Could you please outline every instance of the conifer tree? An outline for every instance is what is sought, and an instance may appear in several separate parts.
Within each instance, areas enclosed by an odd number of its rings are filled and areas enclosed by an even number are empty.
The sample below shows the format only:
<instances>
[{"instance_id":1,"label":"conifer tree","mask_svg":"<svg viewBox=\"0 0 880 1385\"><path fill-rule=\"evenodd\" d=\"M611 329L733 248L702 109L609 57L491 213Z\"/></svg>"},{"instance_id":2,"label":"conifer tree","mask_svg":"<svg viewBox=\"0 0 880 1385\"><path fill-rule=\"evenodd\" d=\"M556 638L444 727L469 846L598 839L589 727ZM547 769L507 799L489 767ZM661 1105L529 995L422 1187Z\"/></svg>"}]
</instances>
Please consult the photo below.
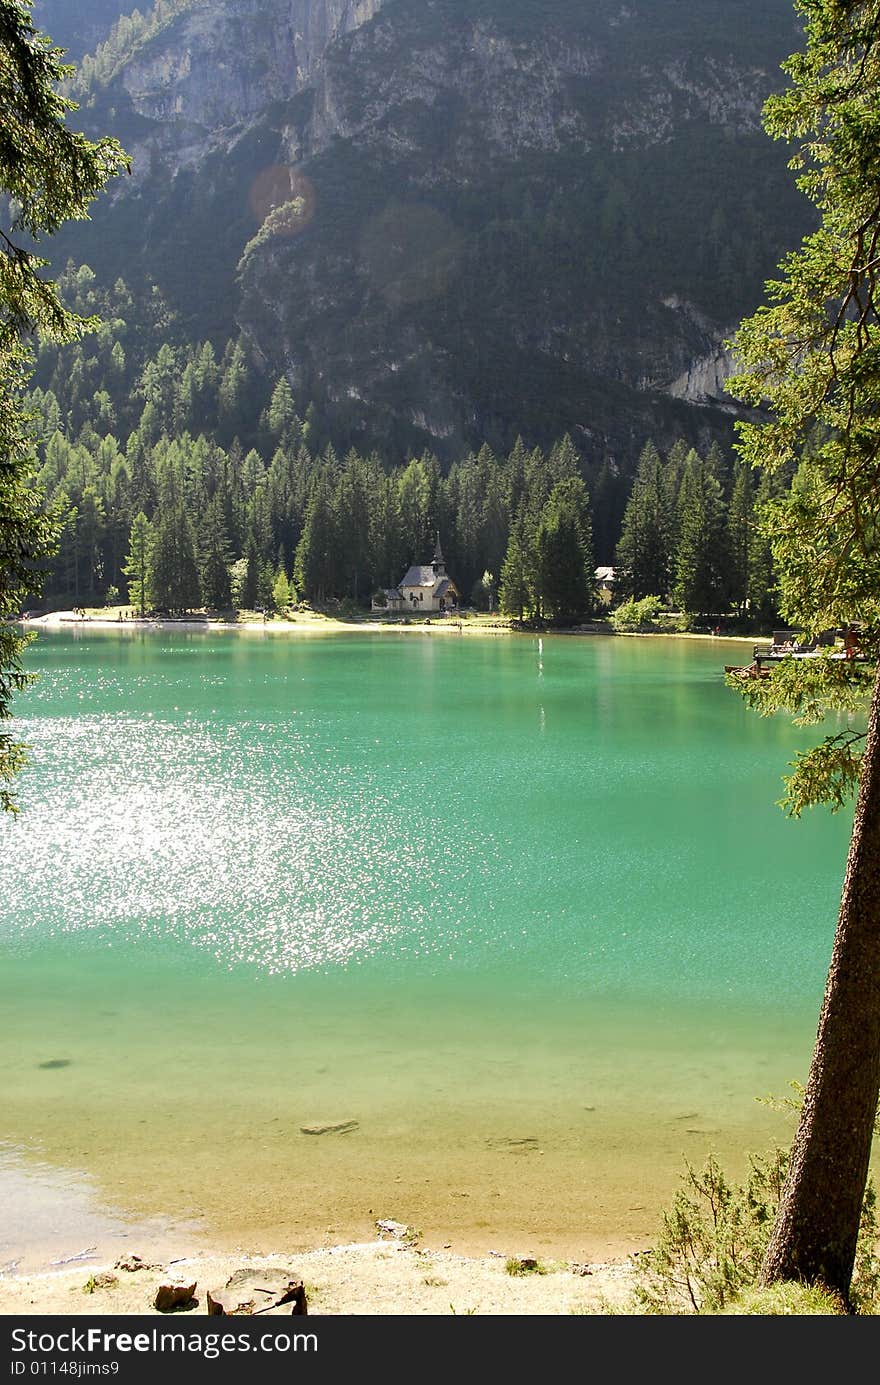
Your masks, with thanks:
<instances>
[{"instance_id":1,"label":"conifer tree","mask_svg":"<svg viewBox=\"0 0 880 1385\"><path fill-rule=\"evenodd\" d=\"M454 488L455 525L451 554L459 580L468 591L477 577L483 559L482 530L482 500L480 476L476 460L472 455L455 467L449 481Z\"/></svg>"},{"instance_id":2,"label":"conifer tree","mask_svg":"<svg viewBox=\"0 0 880 1385\"><path fill-rule=\"evenodd\" d=\"M227 609L231 604L229 569L231 553L223 507L219 494L215 494L206 507L199 530L198 545L201 592L205 604L209 609L220 610Z\"/></svg>"},{"instance_id":3,"label":"conifer tree","mask_svg":"<svg viewBox=\"0 0 880 1385\"><path fill-rule=\"evenodd\" d=\"M67 600L76 596L77 555L76 532L79 514L70 494L63 487L53 491L53 501L59 520L48 580L54 593L62 594Z\"/></svg>"},{"instance_id":4,"label":"conifer tree","mask_svg":"<svg viewBox=\"0 0 880 1385\"><path fill-rule=\"evenodd\" d=\"M77 590L80 598L96 603L104 585L104 565L102 548L105 520L103 503L94 486L88 483L84 488L80 501L76 532L78 570L77 579Z\"/></svg>"},{"instance_id":5,"label":"conifer tree","mask_svg":"<svg viewBox=\"0 0 880 1385\"><path fill-rule=\"evenodd\" d=\"M580 462L578 454L570 435L566 433L561 439L552 446L548 454L546 465L548 474L554 486L562 481L580 476Z\"/></svg>"},{"instance_id":6,"label":"conifer tree","mask_svg":"<svg viewBox=\"0 0 880 1385\"><path fill-rule=\"evenodd\" d=\"M692 449L686 462L679 492L673 592L673 599L682 610L689 613L719 612L724 603L725 569L725 510L721 486L712 468Z\"/></svg>"},{"instance_id":7,"label":"conifer tree","mask_svg":"<svg viewBox=\"0 0 880 1385\"><path fill-rule=\"evenodd\" d=\"M482 551L488 570L495 574L499 574L505 554L511 521L511 515L503 466L493 459L493 466L486 471L481 518Z\"/></svg>"},{"instance_id":8,"label":"conifer tree","mask_svg":"<svg viewBox=\"0 0 880 1385\"><path fill-rule=\"evenodd\" d=\"M509 540L500 575L499 603L503 613L519 621L533 608L534 560L532 544L533 536L530 532L525 508L521 508L512 526Z\"/></svg>"},{"instance_id":9,"label":"conifer tree","mask_svg":"<svg viewBox=\"0 0 880 1385\"><path fill-rule=\"evenodd\" d=\"M667 595L671 584L673 522L663 464L655 445L649 441L642 450L631 494L624 512L621 534L614 559L619 570L617 587L621 594L639 599L648 595Z\"/></svg>"},{"instance_id":10,"label":"conifer tree","mask_svg":"<svg viewBox=\"0 0 880 1385\"><path fill-rule=\"evenodd\" d=\"M272 437L279 445L287 450L293 450L298 445L302 429L301 422L297 416L293 394L288 380L283 376L278 379L273 390L267 413L267 427Z\"/></svg>"},{"instance_id":11,"label":"conifer tree","mask_svg":"<svg viewBox=\"0 0 880 1385\"><path fill-rule=\"evenodd\" d=\"M740 326L733 346L743 368L731 388L746 404L769 406L770 421L739 425L743 458L779 476L797 464L795 484L763 509L761 525L773 548L782 616L811 635L858 622L866 666L829 658L783 662L769 679L740 680L740 691L765 714L789 707L801 721L818 721L827 709L854 711L862 691L873 687L864 740L857 725L845 725L797 759L788 783L786 803L794 814L819 801L839 807L859 785L840 907L816 1043L787 1175L761 1273L764 1283L787 1279L818 1283L849 1297L880 1087L880 549L877 532L880 479L880 137L880 0L798 0L806 24L806 48L786 61L790 87L765 106L765 126L772 136L800 142L798 183L820 212L821 224L782 264L780 278L767 285L769 302Z\"/></svg>"},{"instance_id":12,"label":"conifer tree","mask_svg":"<svg viewBox=\"0 0 880 1385\"><path fill-rule=\"evenodd\" d=\"M128 554L122 571L128 579L128 590L129 602L136 607L138 613L142 618L153 605L151 585L152 559L152 530L146 515L141 511L136 515L131 527Z\"/></svg>"},{"instance_id":13,"label":"conifer tree","mask_svg":"<svg viewBox=\"0 0 880 1385\"><path fill-rule=\"evenodd\" d=\"M219 416L227 431L227 436L242 435L246 422L246 406L250 381L250 374L245 355L241 342L230 343L220 368L218 393L217 397Z\"/></svg>"},{"instance_id":14,"label":"conifer tree","mask_svg":"<svg viewBox=\"0 0 880 1385\"><path fill-rule=\"evenodd\" d=\"M404 541L398 499L398 488L394 477L382 474L377 479L377 494L376 503L371 519L371 570L377 583L392 588L400 581L404 560Z\"/></svg>"},{"instance_id":15,"label":"conifer tree","mask_svg":"<svg viewBox=\"0 0 880 1385\"><path fill-rule=\"evenodd\" d=\"M763 470L754 499L754 510L748 552L748 574L747 593L750 613L762 624L768 625L777 618L778 606L776 591L775 566L771 539L773 521L771 517L769 532L762 521L776 492L773 476Z\"/></svg>"},{"instance_id":16,"label":"conifer tree","mask_svg":"<svg viewBox=\"0 0 880 1385\"><path fill-rule=\"evenodd\" d=\"M239 605L246 610L255 610L260 602L260 582L262 570L259 548L253 530L248 536L243 557L244 573L239 596Z\"/></svg>"},{"instance_id":17,"label":"conifer tree","mask_svg":"<svg viewBox=\"0 0 880 1385\"><path fill-rule=\"evenodd\" d=\"M534 537L536 584L542 612L561 624L570 624L583 619L592 609L594 602L594 569L589 504L586 488L580 477L570 476L555 485L543 509Z\"/></svg>"},{"instance_id":18,"label":"conifer tree","mask_svg":"<svg viewBox=\"0 0 880 1385\"><path fill-rule=\"evenodd\" d=\"M266 562L259 565L256 599L256 608L265 612L275 610L274 591L276 576L275 570L270 562Z\"/></svg>"},{"instance_id":19,"label":"conifer tree","mask_svg":"<svg viewBox=\"0 0 880 1385\"><path fill-rule=\"evenodd\" d=\"M179 476L175 472L173 463L168 462L160 480L159 502L154 529L154 538L151 552L150 585L156 606L174 613L192 610L200 605L201 597L194 528L186 507Z\"/></svg>"},{"instance_id":20,"label":"conifer tree","mask_svg":"<svg viewBox=\"0 0 880 1385\"><path fill-rule=\"evenodd\" d=\"M513 519L518 515L527 494L528 453L521 436L517 436L514 445L507 459L506 466L508 493L507 502L510 515Z\"/></svg>"},{"instance_id":21,"label":"conifer tree","mask_svg":"<svg viewBox=\"0 0 880 1385\"><path fill-rule=\"evenodd\" d=\"M31 358L26 344L35 333L46 340L72 341L93 325L64 309L54 283L41 275L40 243L70 219L85 219L90 202L127 161L115 140L90 141L67 125L67 116L76 106L58 90L73 70L62 63L60 51L35 29L28 6L18 0L0 0L0 196L5 224L0 235L0 725L11 716L12 697L29 683L20 663L27 639L6 622L20 614L22 605L39 586L55 540L55 525L28 479L33 466L32 423L22 397ZM13 782L24 761L24 749L6 730L0 730L0 810L15 810Z\"/></svg>"},{"instance_id":22,"label":"conifer tree","mask_svg":"<svg viewBox=\"0 0 880 1385\"><path fill-rule=\"evenodd\" d=\"M431 471L424 458L411 460L400 474L397 485L397 497L404 551L408 562L425 562L433 549L436 520Z\"/></svg>"},{"instance_id":23,"label":"conifer tree","mask_svg":"<svg viewBox=\"0 0 880 1385\"><path fill-rule=\"evenodd\" d=\"M333 500L339 550L340 580L344 593L356 601L365 594L369 594L371 578L371 503L370 478L363 459L352 449L347 455L336 489Z\"/></svg>"},{"instance_id":24,"label":"conifer tree","mask_svg":"<svg viewBox=\"0 0 880 1385\"><path fill-rule=\"evenodd\" d=\"M734 465L734 478L727 518L727 597L737 612L742 613L749 603L750 589L751 554L754 528L754 496L751 471L741 458Z\"/></svg>"},{"instance_id":25,"label":"conifer tree","mask_svg":"<svg viewBox=\"0 0 880 1385\"><path fill-rule=\"evenodd\" d=\"M294 575L297 588L310 600L322 603L335 592L339 557L330 486L331 469L325 466L317 477L307 511L302 536L296 550Z\"/></svg>"}]
</instances>

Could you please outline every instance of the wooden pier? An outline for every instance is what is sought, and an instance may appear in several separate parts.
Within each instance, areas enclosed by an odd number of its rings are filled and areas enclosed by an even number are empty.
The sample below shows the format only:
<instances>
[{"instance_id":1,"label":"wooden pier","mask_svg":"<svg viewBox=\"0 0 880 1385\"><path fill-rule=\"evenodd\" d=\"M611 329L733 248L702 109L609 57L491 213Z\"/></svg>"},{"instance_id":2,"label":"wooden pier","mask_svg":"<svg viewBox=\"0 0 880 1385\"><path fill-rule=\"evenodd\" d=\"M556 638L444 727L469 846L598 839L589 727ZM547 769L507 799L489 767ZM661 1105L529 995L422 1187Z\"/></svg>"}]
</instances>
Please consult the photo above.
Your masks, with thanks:
<instances>
[{"instance_id":1,"label":"wooden pier","mask_svg":"<svg viewBox=\"0 0 880 1385\"><path fill-rule=\"evenodd\" d=\"M796 631L775 631L772 643L766 646L754 645L752 663L747 666L725 666L725 673L748 679L771 677L773 664L780 663L787 659L804 660L819 658L828 658L850 663L868 663L870 658L861 649L857 633L854 629L824 631L813 641L803 641Z\"/></svg>"}]
</instances>

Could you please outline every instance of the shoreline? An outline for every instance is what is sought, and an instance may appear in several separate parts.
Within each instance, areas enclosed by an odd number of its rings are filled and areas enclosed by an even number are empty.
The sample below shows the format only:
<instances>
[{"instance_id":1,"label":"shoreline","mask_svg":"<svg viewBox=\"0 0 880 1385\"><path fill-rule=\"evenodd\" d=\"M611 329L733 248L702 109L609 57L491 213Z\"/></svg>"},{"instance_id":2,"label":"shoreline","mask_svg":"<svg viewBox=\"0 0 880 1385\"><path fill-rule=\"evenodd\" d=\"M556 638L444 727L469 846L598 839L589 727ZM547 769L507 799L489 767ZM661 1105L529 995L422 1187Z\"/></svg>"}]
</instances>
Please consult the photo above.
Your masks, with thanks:
<instances>
[{"instance_id":1,"label":"shoreline","mask_svg":"<svg viewBox=\"0 0 880 1385\"><path fill-rule=\"evenodd\" d=\"M78 1256L76 1264L26 1275L0 1269L0 1316L115 1316L151 1314L165 1316L153 1306L160 1284L195 1283L195 1299L187 1312L201 1317L207 1313L206 1292L223 1286L237 1272L273 1273L304 1282L309 1315L597 1315L626 1310L634 1282L635 1262L630 1258L585 1264L541 1258L520 1260L521 1268L512 1273L507 1258L499 1253L474 1258L424 1247L393 1232L379 1233L375 1240L307 1250L256 1255L245 1251L204 1250L155 1261L133 1249L113 1259ZM265 1316L290 1315L290 1303L267 1312Z\"/></svg>"},{"instance_id":2,"label":"shoreline","mask_svg":"<svg viewBox=\"0 0 880 1385\"><path fill-rule=\"evenodd\" d=\"M60 611L12 622L28 630L95 629L113 631L117 633L154 631L162 633L185 632L224 632L267 635L283 634L288 635L359 633L386 633L526 636L532 638L605 636L610 638L665 639L683 639L753 645L762 636L669 631L618 631L586 623L582 626L542 630L518 629L505 619L478 621L443 618L408 621L349 620L317 613L301 614L291 620L257 620L231 621L202 618L132 618L123 620L95 615L78 616L71 611Z\"/></svg>"},{"instance_id":3,"label":"shoreline","mask_svg":"<svg viewBox=\"0 0 880 1385\"><path fill-rule=\"evenodd\" d=\"M105 1314L150 1313L157 1288L181 1275L198 1283L196 1315L206 1313L205 1290L222 1287L236 1271L281 1269L307 1285L310 1314L431 1314L604 1313L606 1302L624 1310L641 1257L653 1246L660 1222L651 1236L635 1234L622 1217L617 1234L591 1235L585 1220L573 1211L571 1234L556 1237L526 1216L489 1229L487 1202L472 1210L479 1229L468 1235L454 1217L423 1224L396 1219L410 1211L406 1198L380 1197L369 1214L353 1218L343 1201L323 1209L329 1225L312 1216L310 1225L296 1226L267 1192L261 1217L222 1231L186 1206L163 1213L95 1200L93 1186L68 1180L53 1188L43 1181L34 1187L13 1168L3 1190L4 1203L20 1211L0 1239L0 1315ZM532 1270L521 1274L510 1271L520 1260ZM134 1271L123 1269L122 1261L141 1261Z\"/></svg>"}]
</instances>

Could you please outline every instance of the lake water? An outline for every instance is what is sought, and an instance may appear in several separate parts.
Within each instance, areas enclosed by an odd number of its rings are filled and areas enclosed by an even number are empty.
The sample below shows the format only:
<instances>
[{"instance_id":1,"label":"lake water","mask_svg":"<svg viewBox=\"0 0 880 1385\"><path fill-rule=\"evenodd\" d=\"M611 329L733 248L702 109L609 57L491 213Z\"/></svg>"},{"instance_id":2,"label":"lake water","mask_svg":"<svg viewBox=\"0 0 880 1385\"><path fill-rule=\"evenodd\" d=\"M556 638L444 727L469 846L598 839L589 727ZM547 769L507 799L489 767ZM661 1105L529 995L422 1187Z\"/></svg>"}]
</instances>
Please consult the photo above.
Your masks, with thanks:
<instances>
[{"instance_id":1,"label":"lake water","mask_svg":"<svg viewBox=\"0 0 880 1385\"><path fill-rule=\"evenodd\" d=\"M786 764L810 734L749 712L723 684L723 666L751 650L713 640L454 635L416 631L339 634L105 632L86 629L39 636L26 661L42 678L16 705L33 762L21 781L21 817L0 823L2 1144L0 1182L14 1202L43 1207L0 1237L0 1257L37 1260L126 1234L136 1250L165 1234L176 1247L199 1236L254 1251L370 1238L376 1218L391 1217L420 1228L428 1245L599 1258L650 1242L685 1164L714 1151L737 1177L748 1152L791 1140L791 1119L758 1101L806 1075L833 933L852 815L811 814L791 824L774 805ZM301 1127L357 1121L347 1133L304 1134Z\"/></svg>"}]
</instances>

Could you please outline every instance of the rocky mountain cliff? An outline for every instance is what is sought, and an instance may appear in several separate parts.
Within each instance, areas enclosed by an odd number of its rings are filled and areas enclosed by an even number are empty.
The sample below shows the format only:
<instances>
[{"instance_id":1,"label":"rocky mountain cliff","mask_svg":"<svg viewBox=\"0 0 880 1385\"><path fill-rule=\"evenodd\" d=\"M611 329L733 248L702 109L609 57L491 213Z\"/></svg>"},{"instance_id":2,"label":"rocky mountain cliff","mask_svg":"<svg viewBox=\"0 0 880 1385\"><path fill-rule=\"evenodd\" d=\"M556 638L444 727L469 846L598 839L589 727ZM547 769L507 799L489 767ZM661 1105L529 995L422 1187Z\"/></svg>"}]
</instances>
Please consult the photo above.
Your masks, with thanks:
<instances>
[{"instance_id":1,"label":"rocky mountain cliff","mask_svg":"<svg viewBox=\"0 0 880 1385\"><path fill-rule=\"evenodd\" d=\"M132 7L127 0L75 0L34 0L32 11L35 24L50 36L55 44L65 48L69 62L77 62L106 38L113 24Z\"/></svg>"},{"instance_id":2,"label":"rocky mountain cliff","mask_svg":"<svg viewBox=\"0 0 880 1385\"><path fill-rule=\"evenodd\" d=\"M646 436L728 437L733 408L723 395L725 335L761 297L763 281L807 224L781 150L760 131L761 101L783 81L778 62L800 43L790 0L701 1L697 7L667 0L166 0L118 28L82 65L82 118L91 129L116 133L134 157L134 175L58 246L107 277L150 278L162 287L192 338L242 331L270 374L287 373L301 399L316 399L344 440L405 450L425 445L448 455L483 438L507 446L518 432L540 442L569 430L592 465L606 460L628 469ZM84 19L108 18L105 0L66 0Z\"/></svg>"}]
</instances>

